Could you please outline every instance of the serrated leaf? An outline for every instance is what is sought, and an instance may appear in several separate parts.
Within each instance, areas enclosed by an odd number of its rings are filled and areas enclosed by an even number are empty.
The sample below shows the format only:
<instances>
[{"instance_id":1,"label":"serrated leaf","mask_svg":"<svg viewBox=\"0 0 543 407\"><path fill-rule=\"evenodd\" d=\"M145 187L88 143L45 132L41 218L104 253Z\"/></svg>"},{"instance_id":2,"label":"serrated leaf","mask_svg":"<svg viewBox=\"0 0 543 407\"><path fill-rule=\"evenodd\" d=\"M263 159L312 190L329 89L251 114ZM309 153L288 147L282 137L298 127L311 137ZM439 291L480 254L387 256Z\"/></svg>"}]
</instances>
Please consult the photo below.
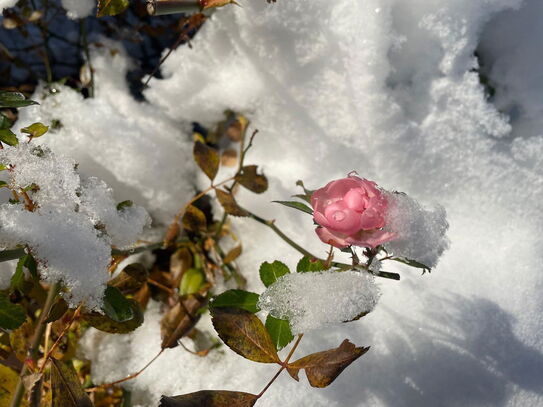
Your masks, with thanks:
<instances>
[{"instance_id":1,"label":"serrated leaf","mask_svg":"<svg viewBox=\"0 0 543 407\"><path fill-rule=\"evenodd\" d=\"M308 214L313 215L313 210L309 207L303 203L295 201L271 201L273 202L281 204L288 207L296 209Z\"/></svg>"},{"instance_id":2,"label":"serrated leaf","mask_svg":"<svg viewBox=\"0 0 543 407\"><path fill-rule=\"evenodd\" d=\"M9 129L0 129L0 141L8 145L12 146L16 146L19 142L15 134Z\"/></svg>"},{"instance_id":3,"label":"serrated leaf","mask_svg":"<svg viewBox=\"0 0 543 407\"><path fill-rule=\"evenodd\" d=\"M201 10L202 9L203 10L225 6L229 4L232 4L237 5L236 1L234 0L199 0Z\"/></svg>"},{"instance_id":4,"label":"serrated leaf","mask_svg":"<svg viewBox=\"0 0 543 407\"><path fill-rule=\"evenodd\" d=\"M267 287L274 283L278 279L284 275L290 273L289 268L283 263L279 261L275 261L271 263L266 262L262 263L259 270L259 274L262 282Z\"/></svg>"},{"instance_id":5,"label":"serrated leaf","mask_svg":"<svg viewBox=\"0 0 543 407\"><path fill-rule=\"evenodd\" d=\"M217 150L208 146L201 142L197 141L194 145L193 153L195 161L198 165L212 182L215 177L219 169L220 161L220 156Z\"/></svg>"},{"instance_id":6,"label":"serrated leaf","mask_svg":"<svg viewBox=\"0 0 543 407\"><path fill-rule=\"evenodd\" d=\"M255 313L259 311L257 304L259 300L259 295L255 293L237 289L231 289L215 297L211 305L214 307L220 307L237 308L245 310L252 313Z\"/></svg>"},{"instance_id":7,"label":"serrated leaf","mask_svg":"<svg viewBox=\"0 0 543 407\"><path fill-rule=\"evenodd\" d=\"M258 396L251 394L242 392L215 390L204 390L198 392L182 395L172 397L162 396L159 407L252 407L258 399Z\"/></svg>"},{"instance_id":8,"label":"serrated leaf","mask_svg":"<svg viewBox=\"0 0 543 407\"><path fill-rule=\"evenodd\" d=\"M193 205L189 205L186 209L182 219L183 227L187 230L195 232L205 230L207 225L205 214L199 209Z\"/></svg>"},{"instance_id":9,"label":"serrated leaf","mask_svg":"<svg viewBox=\"0 0 543 407\"><path fill-rule=\"evenodd\" d=\"M236 181L249 190L255 193L259 194L265 192L268 188L268 182L267 178L263 175L257 173L257 165L250 165L242 167L241 173L236 176Z\"/></svg>"},{"instance_id":10,"label":"serrated leaf","mask_svg":"<svg viewBox=\"0 0 543 407\"><path fill-rule=\"evenodd\" d=\"M8 129L12 126L13 122L4 115L2 114L0 114L0 129Z\"/></svg>"},{"instance_id":11,"label":"serrated leaf","mask_svg":"<svg viewBox=\"0 0 543 407\"><path fill-rule=\"evenodd\" d=\"M49 127L39 122L35 123L34 123L27 127L21 129L21 132L24 133L29 134L31 138L35 138L43 136L49 129Z\"/></svg>"},{"instance_id":12,"label":"serrated leaf","mask_svg":"<svg viewBox=\"0 0 543 407\"><path fill-rule=\"evenodd\" d=\"M52 358L51 361L51 375L52 397L52 407L93 407L93 404L83 389L76 372L71 362L66 363Z\"/></svg>"},{"instance_id":13,"label":"serrated leaf","mask_svg":"<svg viewBox=\"0 0 543 407\"><path fill-rule=\"evenodd\" d=\"M5 294L0 293L0 328L7 329L15 329L22 325L25 321L26 315L24 308L17 304L13 304Z\"/></svg>"},{"instance_id":14,"label":"serrated leaf","mask_svg":"<svg viewBox=\"0 0 543 407\"><path fill-rule=\"evenodd\" d=\"M129 0L98 0L97 17L111 16L119 14L123 12L128 8L129 4Z\"/></svg>"},{"instance_id":15,"label":"serrated leaf","mask_svg":"<svg viewBox=\"0 0 543 407\"><path fill-rule=\"evenodd\" d=\"M250 214L239 206L232 195L232 194L219 189L215 189L216 195L219 202L227 214L234 216L244 217Z\"/></svg>"},{"instance_id":16,"label":"serrated leaf","mask_svg":"<svg viewBox=\"0 0 543 407\"><path fill-rule=\"evenodd\" d=\"M32 100L26 99L22 93L18 92L0 91L0 107L9 107L14 108L23 107L31 105L38 104L38 103Z\"/></svg>"},{"instance_id":17,"label":"serrated leaf","mask_svg":"<svg viewBox=\"0 0 543 407\"><path fill-rule=\"evenodd\" d=\"M180 298L178 303L167 312L163 317L160 323L162 340L162 348L172 348L178 346L178 340L187 334L199 320L200 316L198 312L206 303L206 299L198 295L189 295Z\"/></svg>"},{"instance_id":18,"label":"serrated leaf","mask_svg":"<svg viewBox=\"0 0 543 407\"><path fill-rule=\"evenodd\" d=\"M431 268L417 261L410 259L402 257L393 257L389 259L395 261L396 261L410 266L416 268L422 269L424 274L426 272L431 272Z\"/></svg>"},{"instance_id":19,"label":"serrated leaf","mask_svg":"<svg viewBox=\"0 0 543 407\"><path fill-rule=\"evenodd\" d=\"M299 370L304 369L309 382L312 387L324 388L333 382L345 368L369 350L369 347L357 347L346 338L339 347L325 351L314 353L300 359L292 363L289 363L287 369L289 373L295 380L299 380L298 376Z\"/></svg>"},{"instance_id":20,"label":"serrated leaf","mask_svg":"<svg viewBox=\"0 0 543 407\"><path fill-rule=\"evenodd\" d=\"M144 320L143 313L139 304L133 299L128 300L133 317L127 321L121 322L116 321L110 318L106 315L94 312L86 313L82 315L84 321L88 322L93 327L104 332L111 333L122 334L132 332L142 324Z\"/></svg>"},{"instance_id":21,"label":"serrated leaf","mask_svg":"<svg viewBox=\"0 0 543 407\"><path fill-rule=\"evenodd\" d=\"M239 245L230 250L225 256L223 260L224 263L226 264L230 263L234 261L241 255L242 251L242 247L243 246Z\"/></svg>"},{"instance_id":22,"label":"serrated leaf","mask_svg":"<svg viewBox=\"0 0 543 407\"><path fill-rule=\"evenodd\" d=\"M267 330L259 318L250 312L241 309L212 307L211 310L213 326L225 344L238 354L252 361L263 363L280 363L276 349Z\"/></svg>"},{"instance_id":23,"label":"serrated leaf","mask_svg":"<svg viewBox=\"0 0 543 407\"><path fill-rule=\"evenodd\" d=\"M294 338L294 337L291 331L289 321L276 318L268 314L265 324L266 328L268 331L272 340L275 345L277 350L281 349L290 343Z\"/></svg>"},{"instance_id":24,"label":"serrated leaf","mask_svg":"<svg viewBox=\"0 0 543 407\"><path fill-rule=\"evenodd\" d=\"M120 290L114 287L108 286L104 293L103 306L102 308L106 316L113 320L117 322L123 322L131 320L134 316L133 310L130 303L128 299L124 297Z\"/></svg>"},{"instance_id":25,"label":"serrated leaf","mask_svg":"<svg viewBox=\"0 0 543 407\"><path fill-rule=\"evenodd\" d=\"M309 256L305 256L297 263L297 272L315 272L320 271L327 270L327 268L322 260L308 257Z\"/></svg>"}]
</instances>

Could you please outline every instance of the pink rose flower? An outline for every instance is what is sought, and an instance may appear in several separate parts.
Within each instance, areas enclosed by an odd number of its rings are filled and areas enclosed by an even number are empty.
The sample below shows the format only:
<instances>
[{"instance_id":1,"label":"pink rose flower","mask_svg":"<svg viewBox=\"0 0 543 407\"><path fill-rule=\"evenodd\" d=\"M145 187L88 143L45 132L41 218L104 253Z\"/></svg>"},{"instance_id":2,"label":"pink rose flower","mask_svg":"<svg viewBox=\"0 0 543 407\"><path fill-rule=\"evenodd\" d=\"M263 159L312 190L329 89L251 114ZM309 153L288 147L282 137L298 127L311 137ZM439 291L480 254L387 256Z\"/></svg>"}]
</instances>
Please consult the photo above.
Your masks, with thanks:
<instances>
[{"instance_id":1,"label":"pink rose flower","mask_svg":"<svg viewBox=\"0 0 543 407\"><path fill-rule=\"evenodd\" d=\"M311 203L315 222L319 225L316 229L316 233L323 242L339 248L344 248L352 245L373 248L392 240L396 237L395 233L382 230L386 223L386 216L388 203L385 195L374 182L349 174L348 177L332 181L324 187L314 191L311 197Z\"/></svg>"}]
</instances>

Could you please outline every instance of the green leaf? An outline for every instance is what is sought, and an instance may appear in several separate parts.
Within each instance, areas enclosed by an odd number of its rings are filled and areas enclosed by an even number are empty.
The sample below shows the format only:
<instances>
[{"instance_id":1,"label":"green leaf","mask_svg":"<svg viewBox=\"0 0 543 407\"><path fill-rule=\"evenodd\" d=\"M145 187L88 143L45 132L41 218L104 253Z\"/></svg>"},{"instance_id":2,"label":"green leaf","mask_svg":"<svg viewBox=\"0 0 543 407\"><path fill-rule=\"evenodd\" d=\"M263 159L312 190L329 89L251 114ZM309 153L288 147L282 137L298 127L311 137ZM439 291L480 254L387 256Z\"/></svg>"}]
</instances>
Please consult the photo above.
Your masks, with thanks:
<instances>
[{"instance_id":1,"label":"green leaf","mask_svg":"<svg viewBox=\"0 0 543 407\"><path fill-rule=\"evenodd\" d=\"M21 132L24 133L29 134L31 138L35 138L43 136L49 129L49 127L39 122L35 123L34 123L27 127L21 129Z\"/></svg>"},{"instance_id":2,"label":"green leaf","mask_svg":"<svg viewBox=\"0 0 543 407\"><path fill-rule=\"evenodd\" d=\"M389 259L395 261L396 261L410 266L416 268L418 268L423 270L423 274L426 272L431 272L431 268L417 261L410 259L409 259L402 257L393 257Z\"/></svg>"},{"instance_id":3,"label":"green leaf","mask_svg":"<svg viewBox=\"0 0 543 407\"><path fill-rule=\"evenodd\" d=\"M8 261L12 260L17 259L25 255L26 253L24 248L20 248L16 249L0 251L0 262Z\"/></svg>"},{"instance_id":4,"label":"green leaf","mask_svg":"<svg viewBox=\"0 0 543 407\"><path fill-rule=\"evenodd\" d=\"M217 150L208 146L201 142L197 141L194 145L193 153L195 161L202 170L208 177L212 182L215 177L219 169L220 161L220 156Z\"/></svg>"},{"instance_id":5,"label":"green leaf","mask_svg":"<svg viewBox=\"0 0 543 407\"><path fill-rule=\"evenodd\" d=\"M124 297L120 291L120 290L114 287L108 286L105 291L103 303L103 310L108 317L113 320L117 322L124 322L130 320L134 317L134 313L129 300Z\"/></svg>"},{"instance_id":6,"label":"green leaf","mask_svg":"<svg viewBox=\"0 0 543 407\"><path fill-rule=\"evenodd\" d=\"M8 167L6 165L2 164L0 164L0 171L6 170Z\"/></svg>"},{"instance_id":7,"label":"green leaf","mask_svg":"<svg viewBox=\"0 0 543 407\"><path fill-rule=\"evenodd\" d=\"M97 17L111 16L119 14L123 12L128 8L129 4L129 0L99 0L98 3L97 13Z\"/></svg>"},{"instance_id":8,"label":"green leaf","mask_svg":"<svg viewBox=\"0 0 543 407\"><path fill-rule=\"evenodd\" d=\"M284 320L276 318L270 315L266 318L265 326L269 333L272 340L275 345L277 350L281 349L290 343L294 338L292 334L288 320Z\"/></svg>"},{"instance_id":9,"label":"green leaf","mask_svg":"<svg viewBox=\"0 0 543 407\"><path fill-rule=\"evenodd\" d=\"M263 284L267 287L274 283L278 279L284 275L290 273L289 268L283 263L279 261L275 261L272 263L265 262L261 264L259 271L260 277Z\"/></svg>"},{"instance_id":10,"label":"green leaf","mask_svg":"<svg viewBox=\"0 0 543 407\"><path fill-rule=\"evenodd\" d=\"M271 201L273 202L281 204L288 207L296 209L309 214L313 216L313 210L309 207L303 203L295 201Z\"/></svg>"},{"instance_id":11,"label":"green leaf","mask_svg":"<svg viewBox=\"0 0 543 407\"><path fill-rule=\"evenodd\" d=\"M26 318L26 314L24 308L17 304L13 304L5 294L0 293L0 328L7 329L15 329L22 325Z\"/></svg>"},{"instance_id":12,"label":"green leaf","mask_svg":"<svg viewBox=\"0 0 543 407\"><path fill-rule=\"evenodd\" d=\"M15 134L9 129L0 129L0 141L11 146L17 146L19 142Z\"/></svg>"},{"instance_id":13,"label":"green leaf","mask_svg":"<svg viewBox=\"0 0 543 407\"><path fill-rule=\"evenodd\" d=\"M185 295L198 293L201 288L206 282L205 274L202 269L191 268L184 272L180 284L180 294Z\"/></svg>"},{"instance_id":14,"label":"green leaf","mask_svg":"<svg viewBox=\"0 0 543 407\"><path fill-rule=\"evenodd\" d=\"M135 300L129 299L128 301L133 317L125 322L118 322L110 318L106 315L94 312L82 314L83 319L93 327L104 332L111 333L122 334L132 332L142 324L144 320L144 316L140 306Z\"/></svg>"},{"instance_id":15,"label":"green leaf","mask_svg":"<svg viewBox=\"0 0 543 407\"><path fill-rule=\"evenodd\" d=\"M130 200L126 200L117 204L117 208L116 206L117 211L121 211L125 209L126 208L131 207L133 206L133 202Z\"/></svg>"},{"instance_id":16,"label":"green leaf","mask_svg":"<svg viewBox=\"0 0 543 407\"><path fill-rule=\"evenodd\" d=\"M309 382L312 387L322 388L328 386L338 377L341 372L353 362L368 351L370 347L357 347L348 340L346 338L339 347L325 351L315 353L288 364L287 370L293 379L298 380L298 373L300 369L304 369Z\"/></svg>"},{"instance_id":17,"label":"green leaf","mask_svg":"<svg viewBox=\"0 0 543 407\"><path fill-rule=\"evenodd\" d=\"M259 295L255 293L237 289L234 289L223 292L221 295L216 296L211 304L214 307L226 307L237 308L245 310L249 312L255 313L259 311L257 304L259 300Z\"/></svg>"},{"instance_id":18,"label":"green leaf","mask_svg":"<svg viewBox=\"0 0 543 407\"><path fill-rule=\"evenodd\" d=\"M17 291L22 292L24 281L24 273L23 266L26 260L26 255L25 255L18 260L15 273L12 276L10 282L10 291L13 292Z\"/></svg>"},{"instance_id":19,"label":"green leaf","mask_svg":"<svg viewBox=\"0 0 543 407\"><path fill-rule=\"evenodd\" d=\"M322 260L308 257L309 256L305 256L297 263L297 272L314 272L326 270L327 268Z\"/></svg>"},{"instance_id":20,"label":"green leaf","mask_svg":"<svg viewBox=\"0 0 543 407\"><path fill-rule=\"evenodd\" d=\"M0 114L0 129L8 129L12 126L13 122L4 115L2 114Z\"/></svg>"},{"instance_id":21,"label":"green leaf","mask_svg":"<svg viewBox=\"0 0 543 407\"><path fill-rule=\"evenodd\" d=\"M236 181L249 190L255 193L259 194L265 192L268 188L268 181L266 177L261 174L257 174L257 165L250 165L242 167L241 173L236 176Z\"/></svg>"},{"instance_id":22,"label":"green leaf","mask_svg":"<svg viewBox=\"0 0 543 407\"><path fill-rule=\"evenodd\" d=\"M211 307L211 312L213 325L219 336L228 347L245 358L256 362L265 363L280 363L275 346L272 341L270 336L264 325L259 318L250 312L241 309L233 308L225 308Z\"/></svg>"},{"instance_id":23,"label":"green leaf","mask_svg":"<svg viewBox=\"0 0 543 407\"><path fill-rule=\"evenodd\" d=\"M0 188L5 187L9 186L8 185L8 183L4 181L1 181L0 179Z\"/></svg>"},{"instance_id":24,"label":"green leaf","mask_svg":"<svg viewBox=\"0 0 543 407\"><path fill-rule=\"evenodd\" d=\"M61 361L51 358L51 374L52 396L52 407L93 407L93 404L82 387L76 372L71 362L65 363Z\"/></svg>"},{"instance_id":25,"label":"green leaf","mask_svg":"<svg viewBox=\"0 0 543 407\"><path fill-rule=\"evenodd\" d=\"M24 95L20 92L16 92L0 91L0 107L9 107L14 108L23 107L31 105L38 104L38 103L32 100L26 99Z\"/></svg>"},{"instance_id":26,"label":"green leaf","mask_svg":"<svg viewBox=\"0 0 543 407\"><path fill-rule=\"evenodd\" d=\"M159 407L250 407L254 406L258 399L258 396L252 394L241 392L217 390L204 390L193 393L171 397L162 396Z\"/></svg>"}]
</instances>

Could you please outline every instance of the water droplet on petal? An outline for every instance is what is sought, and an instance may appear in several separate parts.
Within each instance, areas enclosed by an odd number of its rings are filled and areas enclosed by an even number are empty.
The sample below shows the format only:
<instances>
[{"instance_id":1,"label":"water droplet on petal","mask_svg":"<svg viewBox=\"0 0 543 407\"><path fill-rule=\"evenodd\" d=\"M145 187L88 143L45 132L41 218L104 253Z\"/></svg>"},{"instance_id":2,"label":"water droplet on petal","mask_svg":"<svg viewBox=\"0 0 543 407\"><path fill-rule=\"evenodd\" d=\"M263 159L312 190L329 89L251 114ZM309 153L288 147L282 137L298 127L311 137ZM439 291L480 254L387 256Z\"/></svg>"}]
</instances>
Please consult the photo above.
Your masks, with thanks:
<instances>
[{"instance_id":1,"label":"water droplet on petal","mask_svg":"<svg viewBox=\"0 0 543 407\"><path fill-rule=\"evenodd\" d=\"M335 222L340 222L344 220L346 216L344 212L340 211L335 211L332 216Z\"/></svg>"}]
</instances>

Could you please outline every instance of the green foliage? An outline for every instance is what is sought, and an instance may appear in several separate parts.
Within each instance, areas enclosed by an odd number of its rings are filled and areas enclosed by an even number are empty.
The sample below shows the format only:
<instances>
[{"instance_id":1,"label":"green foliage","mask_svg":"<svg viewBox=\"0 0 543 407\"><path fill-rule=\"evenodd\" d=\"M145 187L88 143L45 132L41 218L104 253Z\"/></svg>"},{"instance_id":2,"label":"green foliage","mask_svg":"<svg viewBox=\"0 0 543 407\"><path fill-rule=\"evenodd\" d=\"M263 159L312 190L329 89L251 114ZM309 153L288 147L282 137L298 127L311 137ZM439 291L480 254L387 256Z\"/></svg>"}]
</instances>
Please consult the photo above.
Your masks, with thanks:
<instances>
[{"instance_id":1,"label":"green foliage","mask_svg":"<svg viewBox=\"0 0 543 407\"><path fill-rule=\"evenodd\" d=\"M13 304L6 295L0 292L0 328L5 329L15 329L22 325L26 318L26 314L24 308L17 304Z\"/></svg>"},{"instance_id":2,"label":"green foliage","mask_svg":"<svg viewBox=\"0 0 543 407\"><path fill-rule=\"evenodd\" d=\"M44 124L38 122L31 124L31 125L21 129L21 132L24 133L29 134L31 138L35 138L40 137L46 133L49 129L49 127L44 125Z\"/></svg>"},{"instance_id":3,"label":"green foliage","mask_svg":"<svg viewBox=\"0 0 543 407\"><path fill-rule=\"evenodd\" d=\"M289 322L290 321L276 318L270 315L269 314L265 322L265 326L268 331L273 342L277 350L281 349L290 343L294 338L290 328Z\"/></svg>"},{"instance_id":4,"label":"green foliage","mask_svg":"<svg viewBox=\"0 0 543 407\"><path fill-rule=\"evenodd\" d=\"M8 129L12 126L13 122L4 115L2 114L0 114L0 129Z\"/></svg>"},{"instance_id":5,"label":"green foliage","mask_svg":"<svg viewBox=\"0 0 543 407\"><path fill-rule=\"evenodd\" d=\"M202 287L206 282L205 275L202 269L192 268L185 271L182 277L179 289L180 289L180 295L185 295L198 293Z\"/></svg>"},{"instance_id":6,"label":"green foliage","mask_svg":"<svg viewBox=\"0 0 543 407\"><path fill-rule=\"evenodd\" d=\"M93 407L93 404L82 387L76 372L71 362L67 363L54 359L51 359L51 374L52 396L52 407Z\"/></svg>"},{"instance_id":7,"label":"green foliage","mask_svg":"<svg viewBox=\"0 0 543 407\"><path fill-rule=\"evenodd\" d=\"M240 392L216 390L205 390L197 392L173 397L162 396L159 407L250 407L254 405L258 399L258 396L252 394Z\"/></svg>"},{"instance_id":8,"label":"green foliage","mask_svg":"<svg viewBox=\"0 0 543 407\"><path fill-rule=\"evenodd\" d=\"M283 263L279 261L275 261L272 263L265 262L261 264L259 271L260 276L261 280L266 287L270 286L272 284L279 278L286 274L290 273L289 268Z\"/></svg>"},{"instance_id":9,"label":"green foliage","mask_svg":"<svg viewBox=\"0 0 543 407\"><path fill-rule=\"evenodd\" d=\"M402 257L393 257L389 259L395 261L396 261L410 266L416 268L418 268L423 270L423 274L426 272L431 272L431 268L417 261L410 259L409 259Z\"/></svg>"},{"instance_id":10,"label":"green foliage","mask_svg":"<svg viewBox=\"0 0 543 407\"><path fill-rule=\"evenodd\" d=\"M370 347L357 347L346 338L339 347L329 350L315 353L304 357L292 363L289 363L287 369L289 373L295 380L299 380L298 374L300 369L304 369L309 382L311 386L320 388L328 386L338 377L341 372L353 362L368 351Z\"/></svg>"},{"instance_id":11,"label":"green foliage","mask_svg":"<svg viewBox=\"0 0 543 407\"><path fill-rule=\"evenodd\" d=\"M294 201L271 201L273 202L281 204L288 207L293 208L308 214L313 215L313 210L305 204L300 202Z\"/></svg>"},{"instance_id":12,"label":"green foliage","mask_svg":"<svg viewBox=\"0 0 543 407\"><path fill-rule=\"evenodd\" d=\"M98 0L97 18L98 17L111 16L119 14L123 12L128 8L129 4L129 0Z\"/></svg>"},{"instance_id":13,"label":"green foliage","mask_svg":"<svg viewBox=\"0 0 543 407\"><path fill-rule=\"evenodd\" d=\"M120 322L111 318L106 315L94 312L83 314L83 320L93 327L99 330L110 333L120 334L132 332L142 324L144 320L143 313L139 304L133 300L126 300L130 308L130 312L132 316L130 319Z\"/></svg>"},{"instance_id":14,"label":"green foliage","mask_svg":"<svg viewBox=\"0 0 543 407\"><path fill-rule=\"evenodd\" d=\"M214 149L199 141L196 141L194 145L193 153L195 161L202 170L208 177L212 182L215 177L219 169L220 163L220 156L217 150Z\"/></svg>"},{"instance_id":15,"label":"green foliage","mask_svg":"<svg viewBox=\"0 0 543 407\"><path fill-rule=\"evenodd\" d=\"M12 146L16 146L19 142L15 134L9 129L0 129L0 142L2 142L8 145Z\"/></svg>"},{"instance_id":16,"label":"green foliage","mask_svg":"<svg viewBox=\"0 0 543 407\"><path fill-rule=\"evenodd\" d=\"M32 100L26 99L22 93L18 92L0 91L0 107L5 108L14 108L25 107L30 105L39 104Z\"/></svg>"},{"instance_id":17,"label":"green foliage","mask_svg":"<svg viewBox=\"0 0 543 407\"><path fill-rule=\"evenodd\" d=\"M104 293L103 306L103 310L106 316L113 320L117 322L124 322L133 319L134 313L129 300L125 298L118 288L108 286Z\"/></svg>"},{"instance_id":18,"label":"green foliage","mask_svg":"<svg viewBox=\"0 0 543 407\"><path fill-rule=\"evenodd\" d=\"M130 200L126 200L117 204L116 209L119 211L121 211L125 209L133 206L133 202Z\"/></svg>"},{"instance_id":19,"label":"green foliage","mask_svg":"<svg viewBox=\"0 0 543 407\"><path fill-rule=\"evenodd\" d=\"M327 270L328 268L322 260L308 257L309 256L305 256L297 263L297 272L313 272Z\"/></svg>"},{"instance_id":20,"label":"green foliage","mask_svg":"<svg viewBox=\"0 0 543 407\"><path fill-rule=\"evenodd\" d=\"M237 308L245 310L252 313L255 313L259 311L257 305L259 298L258 294L242 290L237 289L233 289L224 292L216 297L214 299L211 304L213 307L220 308L224 307Z\"/></svg>"},{"instance_id":21,"label":"green foliage","mask_svg":"<svg viewBox=\"0 0 543 407\"><path fill-rule=\"evenodd\" d=\"M245 358L256 362L265 363L281 363L275 347L269 334L264 325L257 316L250 312L241 309L233 308L224 308L212 307L211 310L213 325L219 336L228 347Z\"/></svg>"}]
</instances>

